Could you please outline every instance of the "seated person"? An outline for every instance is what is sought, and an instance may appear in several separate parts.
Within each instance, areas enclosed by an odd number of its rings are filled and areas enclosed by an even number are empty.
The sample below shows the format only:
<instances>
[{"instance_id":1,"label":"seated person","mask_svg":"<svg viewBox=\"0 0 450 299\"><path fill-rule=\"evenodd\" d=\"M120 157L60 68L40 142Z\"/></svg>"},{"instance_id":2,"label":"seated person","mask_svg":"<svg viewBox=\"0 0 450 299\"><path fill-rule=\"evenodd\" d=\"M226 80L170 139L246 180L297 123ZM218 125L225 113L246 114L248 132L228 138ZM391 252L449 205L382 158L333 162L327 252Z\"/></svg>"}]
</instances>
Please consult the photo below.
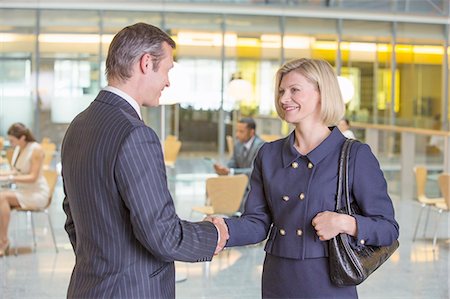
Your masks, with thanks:
<instances>
[{"instance_id":1,"label":"seated person","mask_svg":"<svg viewBox=\"0 0 450 299\"><path fill-rule=\"evenodd\" d=\"M0 256L2 256L9 250L8 229L11 208L17 207L28 208L42 208L47 205L49 198L49 188L42 171L44 158L44 152L41 147L36 141L30 130L20 123L15 123L9 128L7 132L10 143L15 148L11 163L12 167L12 171L2 172L0 175L0 181L7 181L11 183L15 183L17 188L13 189L2 189L0 192Z\"/></svg>"},{"instance_id":2,"label":"seated person","mask_svg":"<svg viewBox=\"0 0 450 299\"><path fill-rule=\"evenodd\" d=\"M342 134L347 138L352 139L356 139L356 138L354 134L350 129L350 121L347 119L343 119L338 123L338 127Z\"/></svg>"},{"instance_id":3,"label":"seated person","mask_svg":"<svg viewBox=\"0 0 450 299\"><path fill-rule=\"evenodd\" d=\"M256 127L255 121L251 118L243 118L237 123L236 134L237 141L235 144L231 160L225 166L215 163L214 168L218 175L246 174L250 178L253 166L253 161L257 154L259 148L263 145L264 141L256 135L255 131ZM240 208L242 213L243 209L247 192L246 192Z\"/></svg>"}]
</instances>

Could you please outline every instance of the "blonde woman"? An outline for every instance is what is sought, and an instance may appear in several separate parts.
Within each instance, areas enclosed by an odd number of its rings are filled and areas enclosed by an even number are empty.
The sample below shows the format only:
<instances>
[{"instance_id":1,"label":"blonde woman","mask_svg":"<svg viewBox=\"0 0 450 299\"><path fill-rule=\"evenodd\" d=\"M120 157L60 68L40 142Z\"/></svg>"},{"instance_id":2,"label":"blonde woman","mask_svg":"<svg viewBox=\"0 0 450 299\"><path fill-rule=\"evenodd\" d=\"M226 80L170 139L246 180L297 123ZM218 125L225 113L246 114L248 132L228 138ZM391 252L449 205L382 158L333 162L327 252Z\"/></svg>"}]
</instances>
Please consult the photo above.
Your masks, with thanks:
<instances>
[{"instance_id":1,"label":"blonde woman","mask_svg":"<svg viewBox=\"0 0 450 299\"><path fill-rule=\"evenodd\" d=\"M328 240L340 233L345 233L353 237L354 246L377 245L388 245L398 238L399 228L394 218L393 206L387 191L387 185L378 163L368 145L360 143L353 145L349 165L349 177L351 188L351 200L356 201L362 211L361 215L351 216L334 212L336 202L337 179L339 155L345 138L336 126L345 112L336 75L327 61L312 59L299 59L285 63L276 73L275 102L279 117L296 127L287 138L264 144L256 157L250 183L250 190L243 215L239 218L226 219L230 237L226 246L238 246L261 242L268 237L262 277L262 298L357 298L356 286L338 287L333 285L329 277L328 252ZM213 222L219 223L225 220L217 218Z\"/></svg>"},{"instance_id":2,"label":"blonde woman","mask_svg":"<svg viewBox=\"0 0 450 299\"><path fill-rule=\"evenodd\" d=\"M39 208L43 207L47 204L49 197L49 188L45 179L43 176L42 171L44 156L44 152L40 145L26 126L20 123L15 123L9 128L7 132L10 143L15 148L11 163L13 169L9 172L2 172L0 176L0 181L8 181L16 184L17 188L8 190L2 189L0 192L0 256L2 256L9 250L8 230L11 208L17 207L28 208Z\"/></svg>"}]
</instances>

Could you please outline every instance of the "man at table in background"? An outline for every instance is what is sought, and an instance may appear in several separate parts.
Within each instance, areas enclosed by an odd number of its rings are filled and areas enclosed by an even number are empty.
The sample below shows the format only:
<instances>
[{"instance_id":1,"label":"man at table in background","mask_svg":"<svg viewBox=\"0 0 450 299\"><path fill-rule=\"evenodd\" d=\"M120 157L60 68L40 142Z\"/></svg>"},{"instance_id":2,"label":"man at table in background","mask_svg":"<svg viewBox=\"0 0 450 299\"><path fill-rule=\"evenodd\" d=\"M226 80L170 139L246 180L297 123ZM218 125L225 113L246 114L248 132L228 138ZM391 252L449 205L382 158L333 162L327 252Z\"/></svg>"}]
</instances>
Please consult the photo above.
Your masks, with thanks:
<instances>
[{"instance_id":1,"label":"man at table in background","mask_svg":"<svg viewBox=\"0 0 450 299\"><path fill-rule=\"evenodd\" d=\"M163 89L169 86L168 72L173 66L173 50L175 43L169 36L158 28L144 23L138 23L123 29L115 36L110 45L106 62L107 87L102 90L88 108L77 116L68 128L62 146L62 171L65 196L63 207L67 217L65 227L76 256L67 296L69 298L175 298L175 260L190 262L211 260L214 253L223 248L228 235L226 227L206 222L193 223L181 220L177 215L167 185L165 169L160 141L156 133L141 120L140 106L154 107L159 105L159 98Z\"/></svg>"},{"instance_id":2,"label":"man at table in background","mask_svg":"<svg viewBox=\"0 0 450 299\"><path fill-rule=\"evenodd\" d=\"M234 147L232 157L226 166L216 163L214 165L214 169L218 175L225 175L246 174L249 178L253 169L253 162L257 154L259 149L264 143L262 139L256 135L256 124L253 118L243 118L238 121L236 131L236 137L237 141ZM243 198L239 211L242 212L245 205L245 200L247 196L248 189Z\"/></svg>"},{"instance_id":3,"label":"man at table in background","mask_svg":"<svg viewBox=\"0 0 450 299\"><path fill-rule=\"evenodd\" d=\"M356 139L356 138L353 132L350 128L350 123L349 119L343 118L345 119L341 119L338 124L338 127L342 134L347 138L352 139Z\"/></svg>"}]
</instances>

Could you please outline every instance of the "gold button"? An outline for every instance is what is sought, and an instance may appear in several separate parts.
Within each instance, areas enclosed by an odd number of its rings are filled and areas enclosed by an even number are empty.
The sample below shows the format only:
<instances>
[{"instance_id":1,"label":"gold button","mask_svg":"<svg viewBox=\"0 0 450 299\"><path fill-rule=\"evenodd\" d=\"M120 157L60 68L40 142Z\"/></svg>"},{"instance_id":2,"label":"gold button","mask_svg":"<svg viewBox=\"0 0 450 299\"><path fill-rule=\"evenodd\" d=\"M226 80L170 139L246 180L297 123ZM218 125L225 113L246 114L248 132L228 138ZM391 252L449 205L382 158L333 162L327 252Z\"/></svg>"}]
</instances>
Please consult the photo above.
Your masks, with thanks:
<instances>
[{"instance_id":1,"label":"gold button","mask_svg":"<svg viewBox=\"0 0 450 299\"><path fill-rule=\"evenodd\" d=\"M297 162L293 162L292 165L292 166L294 169L298 168L298 163Z\"/></svg>"},{"instance_id":2,"label":"gold button","mask_svg":"<svg viewBox=\"0 0 450 299\"><path fill-rule=\"evenodd\" d=\"M299 236L302 236L303 233L301 229L297 229L296 233L298 237Z\"/></svg>"},{"instance_id":3,"label":"gold button","mask_svg":"<svg viewBox=\"0 0 450 299\"><path fill-rule=\"evenodd\" d=\"M365 240L363 239L361 239L360 242L361 245L364 245L365 244Z\"/></svg>"},{"instance_id":4,"label":"gold button","mask_svg":"<svg viewBox=\"0 0 450 299\"><path fill-rule=\"evenodd\" d=\"M299 199L302 200L305 198L305 194L302 192L301 194L300 192Z\"/></svg>"},{"instance_id":5,"label":"gold button","mask_svg":"<svg viewBox=\"0 0 450 299\"><path fill-rule=\"evenodd\" d=\"M286 195L281 198L285 201L288 201L289 200L289 196Z\"/></svg>"},{"instance_id":6,"label":"gold button","mask_svg":"<svg viewBox=\"0 0 450 299\"><path fill-rule=\"evenodd\" d=\"M286 233L287 232L283 229L280 229L279 231L280 235L284 236Z\"/></svg>"},{"instance_id":7,"label":"gold button","mask_svg":"<svg viewBox=\"0 0 450 299\"><path fill-rule=\"evenodd\" d=\"M307 167L310 169L313 168L313 164L310 162L309 162Z\"/></svg>"}]
</instances>

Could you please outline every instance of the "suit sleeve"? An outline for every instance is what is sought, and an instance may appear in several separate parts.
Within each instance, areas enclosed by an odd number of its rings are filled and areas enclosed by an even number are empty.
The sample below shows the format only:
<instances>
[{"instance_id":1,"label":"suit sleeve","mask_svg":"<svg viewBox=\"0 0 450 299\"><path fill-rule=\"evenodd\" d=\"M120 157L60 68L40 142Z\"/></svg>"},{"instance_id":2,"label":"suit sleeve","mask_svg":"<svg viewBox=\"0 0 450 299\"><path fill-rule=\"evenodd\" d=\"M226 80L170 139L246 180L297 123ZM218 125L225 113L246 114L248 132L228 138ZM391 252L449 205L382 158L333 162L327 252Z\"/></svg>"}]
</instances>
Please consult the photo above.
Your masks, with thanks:
<instances>
[{"instance_id":1,"label":"suit sleeve","mask_svg":"<svg viewBox=\"0 0 450 299\"><path fill-rule=\"evenodd\" d=\"M134 235L144 247L160 260L167 261L177 260L190 262L211 260L217 244L218 235L215 226L209 222L203 222L193 223L181 220L176 214L173 202L167 186L167 181L160 142L153 130L147 127L140 127L133 130L131 134L127 137L119 152L115 170L116 183L122 198L129 212Z\"/></svg>"},{"instance_id":2,"label":"suit sleeve","mask_svg":"<svg viewBox=\"0 0 450 299\"><path fill-rule=\"evenodd\" d=\"M227 166L229 168L236 168L238 167L237 162L237 157L236 159L238 148L237 150L237 146L235 146L233 150L233 154L230 160L228 161Z\"/></svg>"},{"instance_id":3,"label":"suit sleeve","mask_svg":"<svg viewBox=\"0 0 450 299\"><path fill-rule=\"evenodd\" d=\"M250 186L250 191L246 201L244 214L238 218L231 217L233 218L224 219L229 229L230 238L227 242L227 247L239 246L258 243L264 240L267 236L272 220L268 203L264 190L264 181L262 173L263 147L256 156L254 169L251 175Z\"/></svg>"},{"instance_id":4,"label":"suit sleeve","mask_svg":"<svg viewBox=\"0 0 450 299\"><path fill-rule=\"evenodd\" d=\"M64 227L67 233L73 249L75 252L76 244L76 235L75 228L70 208L69 201L67 197L67 195L65 195L63 202L63 209L66 215L66 221ZM63 183L64 194L67 194L65 190L65 186Z\"/></svg>"},{"instance_id":5,"label":"suit sleeve","mask_svg":"<svg viewBox=\"0 0 450 299\"><path fill-rule=\"evenodd\" d=\"M393 243L399 236L399 226L394 217L394 210L392 202L388 194L387 188L387 184L379 164L368 145L364 144L357 149L354 165L353 175L352 193L361 210L361 215L355 215L358 230L357 237L357 245L361 244L381 246L387 246Z\"/></svg>"}]
</instances>

